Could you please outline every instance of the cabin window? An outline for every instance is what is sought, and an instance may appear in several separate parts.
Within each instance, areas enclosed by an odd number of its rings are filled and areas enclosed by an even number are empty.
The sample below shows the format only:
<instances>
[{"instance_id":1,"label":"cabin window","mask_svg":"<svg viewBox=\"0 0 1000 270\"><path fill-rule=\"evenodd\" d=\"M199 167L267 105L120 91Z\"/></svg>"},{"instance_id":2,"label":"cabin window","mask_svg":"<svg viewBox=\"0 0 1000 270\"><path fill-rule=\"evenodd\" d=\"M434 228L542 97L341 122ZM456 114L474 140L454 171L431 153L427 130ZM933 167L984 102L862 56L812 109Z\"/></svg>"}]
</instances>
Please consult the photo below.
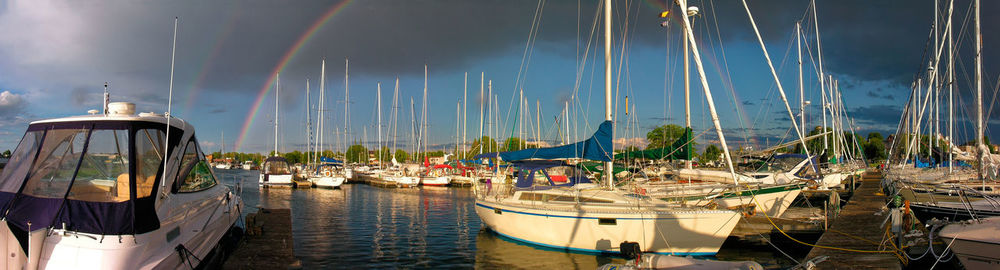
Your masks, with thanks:
<instances>
[{"instance_id":1,"label":"cabin window","mask_svg":"<svg viewBox=\"0 0 1000 270\"><path fill-rule=\"evenodd\" d=\"M89 129L82 128L80 129L54 129L48 131L41 145L41 149L37 156L29 178L24 187L23 193L30 196L46 198L64 198L84 150ZM109 163L104 169L102 177L105 189L104 194L110 192L114 185L114 179L120 171L125 173L127 184L128 167L119 166L127 163Z\"/></svg>"},{"instance_id":2,"label":"cabin window","mask_svg":"<svg viewBox=\"0 0 1000 270\"><path fill-rule=\"evenodd\" d=\"M0 176L0 191L14 193L18 191L30 168L32 158L35 156L37 148L44 134L44 130L34 130L26 133L16 148L9 160L8 164Z\"/></svg>"},{"instance_id":3,"label":"cabin window","mask_svg":"<svg viewBox=\"0 0 1000 270\"><path fill-rule=\"evenodd\" d=\"M600 218L598 219L599 225L616 225L616 219L614 218Z\"/></svg>"},{"instance_id":4,"label":"cabin window","mask_svg":"<svg viewBox=\"0 0 1000 270\"><path fill-rule=\"evenodd\" d=\"M178 192L195 192L208 189L216 185L216 180L205 160L201 160L188 172L187 176L184 180L179 189Z\"/></svg>"},{"instance_id":5,"label":"cabin window","mask_svg":"<svg viewBox=\"0 0 1000 270\"><path fill-rule=\"evenodd\" d=\"M542 201L544 200L544 196L542 194L530 193L522 193L519 199L521 200L530 201Z\"/></svg>"},{"instance_id":6,"label":"cabin window","mask_svg":"<svg viewBox=\"0 0 1000 270\"><path fill-rule=\"evenodd\" d=\"M193 138L187 143L185 147L185 151L182 157L182 161L179 166L179 171L183 171L188 169L198 158L198 153L196 144ZM182 177L180 174L178 178Z\"/></svg>"},{"instance_id":7,"label":"cabin window","mask_svg":"<svg viewBox=\"0 0 1000 270\"><path fill-rule=\"evenodd\" d=\"M139 129L135 135L136 161L136 197L139 198L147 197L151 195L155 186L155 179L162 173L163 149L163 145L165 134L163 131L154 129Z\"/></svg>"},{"instance_id":8,"label":"cabin window","mask_svg":"<svg viewBox=\"0 0 1000 270\"><path fill-rule=\"evenodd\" d=\"M598 203L612 203L613 201L601 199L591 198L587 198L583 197L585 198L581 198L581 202Z\"/></svg>"},{"instance_id":9,"label":"cabin window","mask_svg":"<svg viewBox=\"0 0 1000 270\"><path fill-rule=\"evenodd\" d=\"M561 202L576 202L576 198L572 196L553 196L549 199L552 201Z\"/></svg>"},{"instance_id":10,"label":"cabin window","mask_svg":"<svg viewBox=\"0 0 1000 270\"><path fill-rule=\"evenodd\" d=\"M84 201L101 202L122 202L130 199L130 190L129 183L130 179L129 170L128 131L123 129L99 129L92 132L86 155L83 157L77 177L67 198Z\"/></svg>"}]
</instances>

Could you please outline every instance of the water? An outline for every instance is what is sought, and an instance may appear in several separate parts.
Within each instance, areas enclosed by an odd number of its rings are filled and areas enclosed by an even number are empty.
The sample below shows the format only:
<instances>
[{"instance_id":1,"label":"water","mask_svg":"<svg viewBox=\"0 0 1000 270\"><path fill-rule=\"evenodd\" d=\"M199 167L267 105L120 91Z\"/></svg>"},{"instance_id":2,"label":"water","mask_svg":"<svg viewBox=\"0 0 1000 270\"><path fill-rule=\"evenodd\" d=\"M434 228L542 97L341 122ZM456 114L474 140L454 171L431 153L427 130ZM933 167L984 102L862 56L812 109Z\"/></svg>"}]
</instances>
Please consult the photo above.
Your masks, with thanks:
<instances>
[{"instance_id":1,"label":"water","mask_svg":"<svg viewBox=\"0 0 1000 270\"><path fill-rule=\"evenodd\" d=\"M427 187L415 189L386 189L360 184L344 184L341 189L272 189L260 190L257 185L257 171L215 170L219 177L229 184L235 184L242 177L244 213L254 213L260 208L290 208L292 212L294 251L304 269L360 267L377 268L466 268L501 269L522 268L551 269L593 269L609 262L624 263L620 258L566 252L541 248L506 239L484 229L480 220L474 211L474 199L469 188ZM725 260L755 260L767 266L787 266L788 261L776 257L771 251L742 247L727 249L725 245L717 258Z\"/></svg>"}]
</instances>

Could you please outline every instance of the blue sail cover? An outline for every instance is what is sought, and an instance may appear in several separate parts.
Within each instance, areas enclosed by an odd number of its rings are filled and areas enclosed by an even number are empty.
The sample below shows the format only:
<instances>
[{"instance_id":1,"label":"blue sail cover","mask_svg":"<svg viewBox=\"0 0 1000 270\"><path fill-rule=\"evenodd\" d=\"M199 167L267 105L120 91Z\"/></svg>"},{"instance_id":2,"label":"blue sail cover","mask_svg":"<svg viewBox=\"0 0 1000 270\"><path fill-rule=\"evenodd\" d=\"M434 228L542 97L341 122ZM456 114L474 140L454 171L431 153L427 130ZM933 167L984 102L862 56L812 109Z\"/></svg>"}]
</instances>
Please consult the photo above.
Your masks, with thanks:
<instances>
[{"instance_id":1,"label":"blue sail cover","mask_svg":"<svg viewBox=\"0 0 1000 270\"><path fill-rule=\"evenodd\" d=\"M492 158L498 155L505 161L516 161L534 159L562 159L579 158L598 161L612 161L613 157L612 138L613 125L611 121L604 121L592 137L586 140L572 144L553 147L541 148L533 148L516 151L495 153L487 153L476 156L475 158Z\"/></svg>"},{"instance_id":2,"label":"blue sail cover","mask_svg":"<svg viewBox=\"0 0 1000 270\"><path fill-rule=\"evenodd\" d=\"M323 163L343 163L343 161L337 160L333 158L323 157L321 157L320 160Z\"/></svg>"}]
</instances>

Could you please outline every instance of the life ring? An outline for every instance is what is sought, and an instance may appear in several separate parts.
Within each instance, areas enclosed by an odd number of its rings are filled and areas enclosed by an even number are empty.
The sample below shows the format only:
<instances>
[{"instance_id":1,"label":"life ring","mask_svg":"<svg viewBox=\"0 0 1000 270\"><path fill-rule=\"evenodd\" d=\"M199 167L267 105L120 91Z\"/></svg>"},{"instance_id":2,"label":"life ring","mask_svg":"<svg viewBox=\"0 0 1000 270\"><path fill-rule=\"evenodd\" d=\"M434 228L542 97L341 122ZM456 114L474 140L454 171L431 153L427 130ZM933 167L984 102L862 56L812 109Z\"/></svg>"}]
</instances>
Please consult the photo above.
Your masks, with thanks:
<instances>
[{"instance_id":1,"label":"life ring","mask_svg":"<svg viewBox=\"0 0 1000 270\"><path fill-rule=\"evenodd\" d=\"M332 175L333 174L329 171L324 171L323 174L325 177L331 177Z\"/></svg>"}]
</instances>

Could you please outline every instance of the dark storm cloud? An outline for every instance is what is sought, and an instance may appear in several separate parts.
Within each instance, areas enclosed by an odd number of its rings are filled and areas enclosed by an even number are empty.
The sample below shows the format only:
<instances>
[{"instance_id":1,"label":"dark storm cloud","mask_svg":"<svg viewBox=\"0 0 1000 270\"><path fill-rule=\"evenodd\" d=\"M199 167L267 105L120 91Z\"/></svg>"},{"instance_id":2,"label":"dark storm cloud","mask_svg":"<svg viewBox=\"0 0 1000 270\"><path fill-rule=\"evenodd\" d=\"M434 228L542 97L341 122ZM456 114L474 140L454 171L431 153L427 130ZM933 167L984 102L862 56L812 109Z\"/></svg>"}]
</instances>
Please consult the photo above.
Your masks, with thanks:
<instances>
[{"instance_id":1,"label":"dark storm cloud","mask_svg":"<svg viewBox=\"0 0 1000 270\"><path fill-rule=\"evenodd\" d=\"M873 105L869 106L863 106L850 109L850 116L859 122L876 123L897 123L902 113L901 107L894 105Z\"/></svg>"}]
</instances>

